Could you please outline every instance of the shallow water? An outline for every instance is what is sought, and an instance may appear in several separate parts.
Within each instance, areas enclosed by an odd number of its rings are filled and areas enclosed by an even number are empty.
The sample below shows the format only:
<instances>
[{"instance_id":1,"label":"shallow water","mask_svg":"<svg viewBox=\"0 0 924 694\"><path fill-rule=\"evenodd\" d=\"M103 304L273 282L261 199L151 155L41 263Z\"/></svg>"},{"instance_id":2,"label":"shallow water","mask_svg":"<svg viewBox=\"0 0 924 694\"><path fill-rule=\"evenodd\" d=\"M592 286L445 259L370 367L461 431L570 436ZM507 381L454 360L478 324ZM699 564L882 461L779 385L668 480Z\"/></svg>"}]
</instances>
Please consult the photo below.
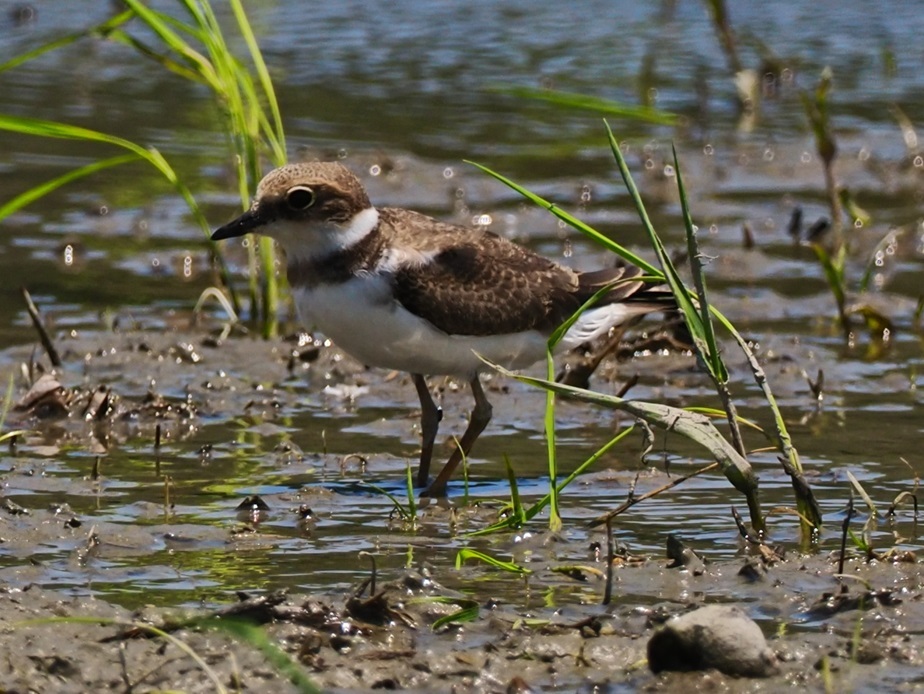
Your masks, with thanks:
<instances>
[{"instance_id":1,"label":"shallow water","mask_svg":"<svg viewBox=\"0 0 924 694\"><path fill-rule=\"evenodd\" d=\"M643 234L613 165L598 114L565 111L494 92L496 85L544 85L637 103L642 65L652 59L657 105L686 117L677 130L611 119L659 231L674 246L681 244L679 210L670 168L670 139L676 143L709 267L714 302L755 342L831 529L821 548L828 548L850 493L848 469L884 509L899 492L913 488L922 438L922 341L915 310L924 255L922 163L906 145L889 107L897 103L913 122L924 106L919 43L924 17L865 4L772 2L733 8L735 28L770 45L791 72L751 124L739 116L725 62L701 4L594 3L564 19L555 3L533 3L527 12L478 1L453 8L423 2L370 11L364 3L328 3L307 10L295 3L259 3L250 10L277 83L293 156L340 157L363 177L375 202L410 207L462 224L490 214L492 229L579 268L610 262L602 252L461 161L478 160L545 195L636 250L646 253ZM232 589L289 586L312 590L353 585L369 565L357 552L376 550L384 570L420 563L446 571L466 541L459 534L485 526L509 496L503 457L512 459L524 497L537 499L547 488L541 395L519 384L492 380L495 420L474 451L470 495L484 502L453 517L443 509L427 508L417 531L388 518L392 503L359 482L374 482L404 500L403 474L417 442L416 399L408 381L364 370L325 347L318 361L288 369L289 344L233 340L220 350L202 346L204 332L188 329L194 301L213 280L204 243L182 204L153 173L137 165L78 181L5 220L0 238L2 380L29 360L34 336L17 290L27 284L66 352L65 386L109 386L123 398L140 400L149 389L197 408L195 418L171 420L159 462L152 448L153 423L130 423L102 434L80 420L38 427L0 460L5 496L34 514L10 517L0 549L0 581L35 582L104 594L123 603L217 601ZM89 42L0 75L6 112L62 120L117 134L161 148L204 201L215 226L233 215L235 200L216 112L206 95L110 44ZM868 302L885 310L895 325L889 346L881 351L864 333L847 349L834 320L834 303L810 248L794 244L786 230L794 205L802 206L807 225L826 213L821 171L800 105L798 91L813 86L823 65L834 69L833 115L839 138L838 176L872 217L872 224L851 232L850 277L856 279L889 231L901 231L873 273ZM744 507L723 477L700 477L621 516L615 535L638 553L660 554L670 532L717 559L732 557L741 549L728 506ZM592 562L589 544L603 536L582 523L623 502L638 473L641 437L635 434L564 495L565 542L548 543L537 520L532 538L479 539L475 547L523 561ZM636 370L642 377L632 395L682 405L716 405L704 376L683 355L650 355L600 373L594 385L611 393ZM101 155L96 146L1 135L0 200ZM34 23L0 25L0 54L4 59L105 16L106 3L87 8L39 1ZM561 468L571 471L627 419L565 402L558 411ZM791 492L772 452L754 453L765 507L792 505ZM743 415L771 424L758 390L730 342L726 349ZM661 436L647 463L660 466L666 450L674 475L708 463L698 449ZM518 584L495 572L468 570L446 580L517 598ZM443 384L444 432L462 430L470 396L450 382ZM770 519L776 541L795 543L793 517L781 514ZM270 513L255 519L235 507L255 493L269 503ZM898 545L918 548L916 530L900 515ZM638 492L666 482L666 474L642 467ZM824 371L825 397L819 408L806 382ZM559 600L578 599L565 579L549 578ZM875 542L887 547L897 541L884 520ZM741 247L744 224L753 230L755 248ZM317 520L303 524L295 510L308 505ZM742 59L755 66L758 56L749 39ZM99 480L90 479L95 459L104 452ZM748 434L750 447L765 446L762 436ZM102 544L87 548L90 527ZM172 479L166 508L164 474Z\"/></svg>"}]
</instances>

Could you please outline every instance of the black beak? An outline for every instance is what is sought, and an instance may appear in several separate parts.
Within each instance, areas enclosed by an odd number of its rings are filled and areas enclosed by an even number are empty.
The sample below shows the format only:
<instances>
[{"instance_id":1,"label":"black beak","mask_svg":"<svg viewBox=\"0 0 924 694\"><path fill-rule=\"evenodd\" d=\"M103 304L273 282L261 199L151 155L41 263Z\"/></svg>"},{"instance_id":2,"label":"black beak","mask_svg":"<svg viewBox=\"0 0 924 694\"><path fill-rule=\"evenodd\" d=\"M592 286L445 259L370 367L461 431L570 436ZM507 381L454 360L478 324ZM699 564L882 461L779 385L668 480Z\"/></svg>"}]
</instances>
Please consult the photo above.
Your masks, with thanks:
<instances>
[{"instance_id":1,"label":"black beak","mask_svg":"<svg viewBox=\"0 0 924 694\"><path fill-rule=\"evenodd\" d=\"M214 231L211 236L211 240L216 241L242 236L263 226L268 220L256 210L252 209L244 213L236 219Z\"/></svg>"}]
</instances>

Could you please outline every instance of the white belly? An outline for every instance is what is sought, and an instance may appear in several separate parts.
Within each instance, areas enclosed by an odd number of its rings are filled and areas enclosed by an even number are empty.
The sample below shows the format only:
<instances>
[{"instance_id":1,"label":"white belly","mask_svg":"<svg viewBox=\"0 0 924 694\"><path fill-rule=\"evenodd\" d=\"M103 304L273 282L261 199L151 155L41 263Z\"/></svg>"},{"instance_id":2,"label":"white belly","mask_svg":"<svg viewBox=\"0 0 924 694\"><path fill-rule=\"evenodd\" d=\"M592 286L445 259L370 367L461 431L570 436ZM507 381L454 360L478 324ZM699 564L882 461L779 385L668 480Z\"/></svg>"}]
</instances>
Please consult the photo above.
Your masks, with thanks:
<instances>
[{"instance_id":1,"label":"white belly","mask_svg":"<svg viewBox=\"0 0 924 694\"><path fill-rule=\"evenodd\" d=\"M476 352L491 361L512 369L523 368L543 358L546 350L546 337L537 331L493 336L454 336L446 334L408 311L393 300L386 282L383 278L366 275L338 285L322 285L312 288L296 288L295 293L297 306L302 319L307 325L316 327L342 349L367 365L429 375L450 375L469 378L488 367L476 356Z\"/></svg>"}]
</instances>

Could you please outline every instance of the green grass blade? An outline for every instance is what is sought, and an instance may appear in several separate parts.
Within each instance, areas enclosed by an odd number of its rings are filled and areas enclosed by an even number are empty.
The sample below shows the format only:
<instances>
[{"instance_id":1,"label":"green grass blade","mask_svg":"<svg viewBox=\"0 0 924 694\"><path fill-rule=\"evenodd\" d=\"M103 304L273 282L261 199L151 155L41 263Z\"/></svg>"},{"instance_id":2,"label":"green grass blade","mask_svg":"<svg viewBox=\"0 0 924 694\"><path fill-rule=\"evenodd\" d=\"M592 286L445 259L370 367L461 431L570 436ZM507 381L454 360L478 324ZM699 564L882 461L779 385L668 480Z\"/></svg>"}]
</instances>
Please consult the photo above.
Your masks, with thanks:
<instances>
[{"instance_id":1,"label":"green grass blade","mask_svg":"<svg viewBox=\"0 0 924 694\"><path fill-rule=\"evenodd\" d=\"M150 152L137 144L121 138L78 126L52 121L0 114L0 129L27 135L65 139L101 142L118 146L134 152L146 159L150 159Z\"/></svg>"},{"instance_id":2,"label":"green grass blade","mask_svg":"<svg viewBox=\"0 0 924 694\"><path fill-rule=\"evenodd\" d=\"M248 204L261 177L261 144L268 145L277 164L283 164L285 157L284 149L280 149L279 132L274 132L265 114L249 71L229 50L220 25L209 3L182 0L195 25L186 31L201 41L209 60L187 45L164 22L154 29L163 40L202 73L211 86L222 107L229 138L234 147L240 198L245 208ZM249 289L254 317L259 319L262 335L268 339L277 333L280 298L280 282L276 272L276 254L272 241L265 237L248 247ZM240 28L252 52L259 52L243 11L241 7L237 17ZM272 91L271 80L261 57L253 57L260 76L263 92ZM274 110L277 126L282 127L274 95L267 94L266 99ZM156 14L145 16L157 20Z\"/></svg>"},{"instance_id":3,"label":"green grass blade","mask_svg":"<svg viewBox=\"0 0 924 694\"><path fill-rule=\"evenodd\" d=\"M460 623L473 621L478 617L479 611L479 602L470 598L466 598L443 596L425 596L425 597L409 599L408 604L441 604L456 605L460 607L458 611L439 618L431 625L431 630L435 631L445 625L453 623Z\"/></svg>"},{"instance_id":4,"label":"green grass blade","mask_svg":"<svg viewBox=\"0 0 924 694\"><path fill-rule=\"evenodd\" d=\"M693 296L684 284L651 222L618 143L608 123L604 122L611 150L616 160L620 172L640 219L663 270L663 276L670 287L680 309L697 349L704 358L704 362L711 370L712 364L709 354L709 347L703 322L693 300ZM717 374L713 373L713 379L717 378Z\"/></svg>"},{"instance_id":5,"label":"green grass blade","mask_svg":"<svg viewBox=\"0 0 924 694\"><path fill-rule=\"evenodd\" d=\"M643 270L648 274L659 278L663 278L663 273L657 268L643 259L555 205L500 174L474 161L464 160L515 191L538 206L547 210L555 216L598 243L602 246Z\"/></svg>"},{"instance_id":6,"label":"green grass blade","mask_svg":"<svg viewBox=\"0 0 924 694\"><path fill-rule=\"evenodd\" d=\"M633 120L663 125L677 125L680 121L680 115L646 106L633 105L584 94L521 86L495 86L490 90L516 97L541 101L555 106L596 112Z\"/></svg>"},{"instance_id":7,"label":"green grass blade","mask_svg":"<svg viewBox=\"0 0 924 694\"><path fill-rule=\"evenodd\" d=\"M728 383L728 372L722 359L711 319L705 275L702 262L702 258L696 237L696 231L693 221L683 181L676 149L672 144L674 167L688 244L688 253L694 285L696 289L700 313L699 325L702 327L705 352L702 357L709 360L710 370L715 376L719 383Z\"/></svg>"},{"instance_id":8,"label":"green grass blade","mask_svg":"<svg viewBox=\"0 0 924 694\"><path fill-rule=\"evenodd\" d=\"M161 40L166 46L189 64L206 81L218 90L219 82L214 67L207 58L190 46L172 27L176 20L148 7L139 0L123 0L138 16ZM192 29L188 31L195 33Z\"/></svg>"},{"instance_id":9,"label":"green grass blade","mask_svg":"<svg viewBox=\"0 0 924 694\"><path fill-rule=\"evenodd\" d=\"M408 514L411 520L416 520L417 516L417 510L414 489L414 485L412 467L408 463L406 471L406 482L407 504Z\"/></svg>"},{"instance_id":10,"label":"green grass blade","mask_svg":"<svg viewBox=\"0 0 924 694\"><path fill-rule=\"evenodd\" d=\"M279 284L276 280L276 255L274 241L269 236L260 236L260 257L262 261L262 274L263 280L261 298L263 317L262 334L265 340L275 336L278 330L278 309L280 301L279 292Z\"/></svg>"},{"instance_id":11,"label":"green grass blade","mask_svg":"<svg viewBox=\"0 0 924 694\"><path fill-rule=\"evenodd\" d=\"M210 227L197 203L188 189L180 180L173 169L158 151L152 148L148 149L128 140L78 126L52 121L0 114L0 130L4 130L34 136L82 141L94 141L126 149L158 169L183 197L206 236L210 235Z\"/></svg>"},{"instance_id":12,"label":"green grass blade","mask_svg":"<svg viewBox=\"0 0 924 694\"><path fill-rule=\"evenodd\" d=\"M12 69L33 59L91 36L105 36L135 16L134 11L126 10L94 27L67 35L19 55L5 62L0 64L0 72Z\"/></svg>"},{"instance_id":13,"label":"green grass blade","mask_svg":"<svg viewBox=\"0 0 924 694\"><path fill-rule=\"evenodd\" d=\"M269 143L273 150L274 163L278 166L282 165L286 159L286 150L285 137L281 114L272 81L261 51L243 7L241 0L229 0L237 20L240 31L247 45L266 99L273 117L274 128L267 131Z\"/></svg>"},{"instance_id":14,"label":"green grass blade","mask_svg":"<svg viewBox=\"0 0 924 694\"><path fill-rule=\"evenodd\" d=\"M479 606L476 602L475 604L468 604L457 611L439 618L433 622L430 629L434 631L446 625L456 623L462 623L474 621L479 616Z\"/></svg>"},{"instance_id":15,"label":"green grass blade","mask_svg":"<svg viewBox=\"0 0 924 694\"><path fill-rule=\"evenodd\" d=\"M734 487L751 499L757 492L757 477L748 461L720 434L708 417L666 405L635 400L628 400L546 380L517 374L495 364L490 364L496 371L510 378L563 395L608 408L627 412L662 430L674 432L688 438L706 448L720 465L724 474Z\"/></svg>"},{"instance_id":16,"label":"green grass blade","mask_svg":"<svg viewBox=\"0 0 924 694\"><path fill-rule=\"evenodd\" d=\"M519 528L525 524L526 519L522 503L519 494L516 475L508 456L503 456L510 487L512 510L512 516Z\"/></svg>"},{"instance_id":17,"label":"green grass blade","mask_svg":"<svg viewBox=\"0 0 924 694\"><path fill-rule=\"evenodd\" d=\"M822 267L827 282L836 302L839 317L842 321L846 319L845 313L846 301L846 289L844 277L844 245L840 246L834 257L819 243L812 243L811 247Z\"/></svg>"},{"instance_id":18,"label":"green grass blade","mask_svg":"<svg viewBox=\"0 0 924 694\"><path fill-rule=\"evenodd\" d=\"M9 379L7 388L3 400L2 405L0 405L0 429L2 429L6 421L6 418L13 404L13 398L15 387L15 379L11 372ZM29 430L23 429L18 429L0 433L0 443L21 435L28 433Z\"/></svg>"},{"instance_id":19,"label":"green grass blade","mask_svg":"<svg viewBox=\"0 0 924 694\"><path fill-rule=\"evenodd\" d=\"M27 429L19 429L3 432L0 436L0 444L12 438L27 434L31 431Z\"/></svg>"},{"instance_id":20,"label":"green grass blade","mask_svg":"<svg viewBox=\"0 0 924 694\"><path fill-rule=\"evenodd\" d=\"M15 385L14 375L11 372L7 387L0 410L0 429L4 425L9 412L12 406L13 396Z\"/></svg>"},{"instance_id":21,"label":"green grass blade","mask_svg":"<svg viewBox=\"0 0 924 694\"><path fill-rule=\"evenodd\" d=\"M549 530L554 533L561 532L561 513L558 509L558 447L555 434L555 393L546 390L545 397L545 415L544 419L545 431L545 447L549 465ZM548 348L545 355L546 377L551 381L555 381L555 363L552 359L552 349Z\"/></svg>"},{"instance_id":22,"label":"green grass blade","mask_svg":"<svg viewBox=\"0 0 924 694\"><path fill-rule=\"evenodd\" d=\"M109 20L89 29L63 37L0 65L0 71L12 68L34 58L88 36L99 36L127 46L171 72L191 81L208 84L226 116L226 131L235 149L242 203L247 203L261 175L261 147L268 146L277 165L284 162L285 148L281 115L270 77L240 0L233 0L232 7L242 36L248 47L262 91L258 94L249 70L229 50L216 17L208 0L179 0L178 4L187 11L189 19L179 18L153 8L143 0L122 0L128 9ZM163 157L155 150L87 129L51 122L0 116L0 129L40 136L102 142L127 149L155 166L171 183L184 199L204 234L209 235L210 227L192 195ZM253 306L259 306L264 316L263 331L267 336L275 333L279 301L279 286L275 271L275 256L270 243L260 243L264 290ZM58 186L92 171L87 169L70 173L12 202L6 209L7 213ZM154 37L149 43L128 33L123 25L135 17ZM217 254L222 281L229 290L236 313L240 313L240 307L222 255Z\"/></svg>"},{"instance_id":23,"label":"green grass blade","mask_svg":"<svg viewBox=\"0 0 924 694\"><path fill-rule=\"evenodd\" d=\"M520 529L542 511L545 507L551 503L552 497L550 492L537 501L518 518L515 513L498 522L484 528L466 534L467 537L481 536L503 531ZM630 425L605 444L578 466L556 486L556 490L560 493L578 477L591 467L614 446L621 441L634 430L635 425Z\"/></svg>"},{"instance_id":24,"label":"green grass blade","mask_svg":"<svg viewBox=\"0 0 924 694\"><path fill-rule=\"evenodd\" d=\"M693 282L697 292L697 300L699 324L702 330L702 342L697 342L697 349L701 360L707 364L709 372L713 379L716 390L725 410L732 442L738 452L746 459L746 449L738 422L737 409L728 387L728 371L721 356L714 329L708 299L704 267L697 237L697 232L693 223L676 149L672 144L675 172L686 234L689 261ZM765 528L763 516L758 507L752 506L752 524L759 532ZM693 327L691 321L687 319L688 329Z\"/></svg>"},{"instance_id":25,"label":"green grass blade","mask_svg":"<svg viewBox=\"0 0 924 694\"><path fill-rule=\"evenodd\" d=\"M549 528L551 532L560 532L562 528L562 521L560 516L557 483L557 451L555 421L555 394L547 390L544 418L544 426L546 438L546 446L548 459L549 481L550 512L549 517ZM554 380L554 364L550 348L547 352L547 376L548 380Z\"/></svg>"},{"instance_id":26,"label":"green grass blade","mask_svg":"<svg viewBox=\"0 0 924 694\"><path fill-rule=\"evenodd\" d=\"M18 195L0 206L0 221L17 211L57 189L73 181L105 169L126 163L140 160L139 155L132 153L98 161L70 171L56 178L38 185Z\"/></svg>"},{"instance_id":27,"label":"green grass blade","mask_svg":"<svg viewBox=\"0 0 924 694\"><path fill-rule=\"evenodd\" d=\"M125 149L155 167L171 184L186 203L193 217L207 239L212 232L208 221L188 187L181 181L172 167L156 149L148 149L128 140L85 128L52 121L0 114L0 129L25 135L82 141L98 142ZM226 286L231 286L229 272L222 256L218 255L219 272ZM236 312L240 315L240 307L236 296L232 294L232 302Z\"/></svg>"},{"instance_id":28,"label":"green grass blade","mask_svg":"<svg viewBox=\"0 0 924 694\"><path fill-rule=\"evenodd\" d=\"M114 31L107 37L111 41L122 44L133 49L143 56L147 57L167 70L183 78L197 83L208 84L207 80L197 71L188 67L157 51L135 37L123 31Z\"/></svg>"},{"instance_id":29,"label":"green grass blade","mask_svg":"<svg viewBox=\"0 0 924 694\"><path fill-rule=\"evenodd\" d=\"M532 573L530 570L525 568L514 562L503 561L482 552L468 548L463 548L456 554L455 568L460 569L463 563L469 559L475 559L487 564L492 567L503 571L520 575L528 575Z\"/></svg>"},{"instance_id":30,"label":"green grass blade","mask_svg":"<svg viewBox=\"0 0 924 694\"><path fill-rule=\"evenodd\" d=\"M398 512L402 519L408 521L412 520L412 517L402 503L393 495L383 488L363 481L360 486L370 489L388 498L394 506L394 510Z\"/></svg>"},{"instance_id":31,"label":"green grass blade","mask_svg":"<svg viewBox=\"0 0 924 694\"><path fill-rule=\"evenodd\" d=\"M503 531L516 531L522 528L521 522L512 515L478 530L466 533L466 537L474 537L492 534ZM528 514L526 518L531 518Z\"/></svg>"},{"instance_id":32,"label":"green grass blade","mask_svg":"<svg viewBox=\"0 0 924 694\"><path fill-rule=\"evenodd\" d=\"M714 419L722 419L727 417L727 412L721 409L717 408L702 406L689 406L684 408L688 411L695 412L706 415ZM754 421L738 415L737 421L742 425L755 431L766 435L765 429Z\"/></svg>"},{"instance_id":33,"label":"green grass blade","mask_svg":"<svg viewBox=\"0 0 924 694\"><path fill-rule=\"evenodd\" d=\"M798 451L793 444L782 413L769 385L766 375L752 349L730 321L713 306L712 314L731 335L747 358L754 380L761 390L773 413L777 447L782 452L785 472L790 475L800 517L808 520L808 524L803 527L805 540L811 540L811 530L822 528L822 514L810 486L805 479Z\"/></svg>"},{"instance_id":34,"label":"green grass blade","mask_svg":"<svg viewBox=\"0 0 924 694\"><path fill-rule=\"evenodd\" d=\"M756 383L760 386L764 396L775 415L775 422L780 450L788 457L793 449L790 437L776 399L769 387L766 375L760 366L755 354L744 338L730 321L716 308L712 306L712 313L734 339L749 361ZM801 464L798 469L801 471Z\"/></svg>"},{"instance_id":35,"label":"green grass blade","mask_svg":"<svg viewBox=\"0 0 924 694\"><path fill-rule=\"evenodd\" d=\"M600 448L582 463L571 473L560 482L557 486L557 491L560 493L575 479L594 464L614 446L635 429L633 424L622 431ZM536 502L527 510L525 515L527 521L531 519L536 515L547 505L551 502L551 494L547 494ZM471 535L479 534L482 531L479 531Z\"/></svg>"}]
</instances>

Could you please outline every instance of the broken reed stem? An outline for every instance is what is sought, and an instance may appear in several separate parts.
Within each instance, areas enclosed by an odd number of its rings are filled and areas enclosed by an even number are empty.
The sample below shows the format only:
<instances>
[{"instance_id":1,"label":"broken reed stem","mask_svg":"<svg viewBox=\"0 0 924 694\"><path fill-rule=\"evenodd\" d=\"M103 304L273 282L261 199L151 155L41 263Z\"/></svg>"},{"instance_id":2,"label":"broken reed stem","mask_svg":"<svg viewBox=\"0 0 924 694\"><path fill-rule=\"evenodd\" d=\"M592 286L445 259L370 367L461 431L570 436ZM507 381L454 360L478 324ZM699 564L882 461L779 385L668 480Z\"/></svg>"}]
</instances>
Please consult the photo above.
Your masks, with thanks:
<instances>
[{"instance_id":1,"label":"broken reed stem","mask_svg":"<svg viewBox=\"0 0 924 694\"><path fill-rule=\"evenodd\" d=\"M172 504L171 497L172 477L169 475L163 475L164 491L164 503L165 517L169 517Z\"/></svg>"},{"instance_id":2,"label":"broken reed stem","mask_svg":"<svg viewBox=\"0 0 924 694\"><path fill-rule=\"evenodd\" d=\"M753 351L738 331L730 331L733 337L745 355L755 381L774 413L774 424L776 444L781 453L780 462L785 472L790 476L797 502L797 508L802 519L801 524L804 537L809 538L812 532L822 526L822 514L810 486L805 478L798 452L794 446L772 392L769 387L766 375Z\"/></svg>"},{"instance_id":3,"label":"broken reed stem","mask_svg":"<svg viewBox=\"0 0 924 694\"><path fill-rule=\"evenodd\" d=\"M716 32L722 49L728 61L730 69L733 75L741 72L742 66L734 33L732 29L725 0L712 0L706 3L711 15Z\"/></svg>"},{"instance_id":4,"label":"broken reed stem","mask_svg":"<svg viewBox=\"0 0 924 694\"><path fill-rule=\"evenodd\" d=\"M721 382L715 379L714 384L724 408L729 426L733 445L738 452L747 460L747 453L741 432L737 413L737 409L733 401L726 382Z\"/></svg>"},{"instance_id":5,"label":"broken reed stem","mask_svg":"<svg viewBox=\"0 0 924 694\"><path fill-rule=\"evenodd\" d=\"M360 559L369 557L371 565L371 571L369 577L363 580L353 594L353 598L360 598L368 588L370 599L376 596L377 569L376 554L364 550L359 552L358 556Z\"/></svg>"},{"instance_id":6,"label":"broken reed stem","mask_svg":"<svg viewBox=\"0 0 924 694\"><path fill-rule=\"evenodd\" d=\"M155 468L155 475L160 478L161 475L161 448L162 430L161 425L159 422L155 428L154 452Z\"/></svg>"},{"instance_id":7,"label":"broken reed stem","mask_svg":"<svg viewBox=\"0 0 924 694\"><path fill-rule=\"evenodd\" d=\"M25 286L21 286L21 292L26 305L27 311L34 326L39 335L42 344L50 360L53 367L62 367L62 362L59 355L50 338L42 320L38 309L34 303L28 290Z\"/></svg>"},{"instance_id":8,"label":"broken reed stem","mask_svg":"<svg viewBox=\"0 0 924 694\"><path fill-rule=\"evenodd\" d=\"M614 553L615 552L613 539L611 518L606 518L606 557L607 565L605 590L602 605L609 605L612 597L612 587L614 575L613 569Z\"/></svg>"},{"instance_id":9,"label":"broken reed stem","mask_svg":"<svg viewBox=\"0 0 924 694\"><path fill-rule=\"evenodd\" d=\"M849 498L844 520L842 524L842 530L839 559L838 562L838 576L843 576L844 572L844 568L846 551L846 544L850 521L852 517L854 509L853 493ZM847 585L842 583L842 592L847 590ZM839 577L838 581L842 581Z\"/></svg>"},{"instance_id":10,"label":"broken reed stem","mask_svg":"<svg viewBox=\"0 0 924 694\"><path fill-rule=\"evenodd\" d=\"M595 519L589 523L589 527L595 527L605 523L609 523L611 519L619 515L633 506L645 500L662 493L678 485L691 478L714 470L720 468L719 463L714 462L695 471L685 476L679 477L664 485L639 496L630 498L617 508Z\"/></svg>"},{"instance_id":11,"label":"broken reed stem","mask_svg":"<svg viewBox=\"0 0 924 694\"><path fill-rule=\"evenodd\" d=\"M746 526L740 514L734 506L731 506L731 512L739 533L744 540L750 544L756 546L764 544L762 537L756 536L751 533Z\"/></svg>"},{"instance_id":12,"label":"broken reed stem","mask_svg":"<svg viewBox=\"0 0 924 694\"><path fill-rule=\"evenodd\" d=\"M841 203L839 192L839 187L833 166L833 157L830 159L823 159L823 171L828 202L832 218L832 224L836 237L836 241L837 247L844 242L843 231L843 207Z\"/></svg>"}]
</instances>

